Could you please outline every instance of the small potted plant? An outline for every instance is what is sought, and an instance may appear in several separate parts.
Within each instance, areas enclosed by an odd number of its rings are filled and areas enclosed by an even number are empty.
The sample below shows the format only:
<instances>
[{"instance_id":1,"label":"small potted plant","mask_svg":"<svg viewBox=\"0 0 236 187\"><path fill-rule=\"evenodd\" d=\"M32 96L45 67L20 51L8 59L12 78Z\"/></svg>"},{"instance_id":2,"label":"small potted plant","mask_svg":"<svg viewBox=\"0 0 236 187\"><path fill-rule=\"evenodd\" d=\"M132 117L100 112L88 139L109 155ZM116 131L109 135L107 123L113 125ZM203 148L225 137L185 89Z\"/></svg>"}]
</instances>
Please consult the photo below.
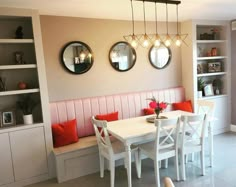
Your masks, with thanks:
<instances>
[{"instance_id":1,"label":"small potted plant","mask_svg":"<svg viewBox=\"0 0 236 187\"><path fill-rule=\"evenodd\" d=\"M17 100L17 107L21 110L23 114L23 118L24 124L33 124L33 117L32 112L33 114L33 109L36 107L37 103L35 100L33 100L30 94L25 94L27 95L22 95L22 96L18 102Z\"/></svg>"},{"instance_id":2,"label":"small potted plant","mask_svg":"<svg viewBox=\"0 0 236 187\"><path fill-rule=\"evenodd\" d=\"M203 87L204 89L205 84L204 80L201 78L199 78L198 81L198 98L201 98L203 94Z\"/></svg>"}]
</instances>

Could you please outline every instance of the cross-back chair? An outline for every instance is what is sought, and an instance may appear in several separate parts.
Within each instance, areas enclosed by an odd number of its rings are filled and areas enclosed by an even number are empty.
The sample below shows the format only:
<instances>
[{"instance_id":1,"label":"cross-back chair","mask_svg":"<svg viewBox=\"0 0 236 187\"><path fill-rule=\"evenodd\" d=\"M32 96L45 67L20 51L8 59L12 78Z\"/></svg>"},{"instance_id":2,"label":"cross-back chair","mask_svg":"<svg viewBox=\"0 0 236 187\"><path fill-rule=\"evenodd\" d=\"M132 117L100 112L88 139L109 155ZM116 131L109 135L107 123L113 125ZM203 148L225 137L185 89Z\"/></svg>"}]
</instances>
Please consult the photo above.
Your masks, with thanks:
<instances>
[{"instance_id":1,"label":"cross-back chair","mask_svg":"<svg viewBox=\"0 0 236 187\"><path fill-rule=\"evenodd\" d=\"M177 180L179 180L179 176L178 155L178 146L179 136L180 122L179 118L175 118L177 119L155 119L156 132L155 135L155 141L142 144L138 145L140 152L140 154L144 154L150 158L154 161L155 174L156 180L156 187L160 187L160 182L159 165L159 161L169 159L167 158L175 157L176 176ZM141 173L141 163L140 165L140 175Z\"/></svg>"}]
</instances>

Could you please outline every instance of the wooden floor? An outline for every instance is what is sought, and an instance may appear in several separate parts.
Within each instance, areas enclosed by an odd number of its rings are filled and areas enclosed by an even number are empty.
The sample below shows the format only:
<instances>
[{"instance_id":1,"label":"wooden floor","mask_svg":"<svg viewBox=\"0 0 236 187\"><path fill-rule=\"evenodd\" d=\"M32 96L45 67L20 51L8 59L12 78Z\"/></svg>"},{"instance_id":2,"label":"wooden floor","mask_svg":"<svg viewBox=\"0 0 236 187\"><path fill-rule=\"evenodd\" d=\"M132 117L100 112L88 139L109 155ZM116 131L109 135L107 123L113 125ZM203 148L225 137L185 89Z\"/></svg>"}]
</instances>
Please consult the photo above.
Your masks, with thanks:
<instances>
[{"instance_id":1,"label":"wooden floor","mask_svg":"<svg viewBox=\"0 0 236 187\"><path fill-rule=\"evenodd\" d=\"M197 155L194 162L189 162L186 167L187 179L186 181L176 182L175 179L176 179L172 160L170 160L168 169L160 169L161 178L168 176L172 178L176 187L236 187L236 133L226 133L214 136L214 147L215 151L214 160L214 167L212 168L208 167L209 165L208 157L206 157L206 175L201 177L200 164L199 158ZM110 187L110 176L109 171L106 171L104 178L100 178L98 173L96 173L82 177L59 184L53 179L43 182L36 184L28 186L31 187ZM142 163L142 175L141 179L137 179L134 164L132 167L132 181L133 187L155 187L155 178L154 173L153 162L149 159L145 159ZM115 187L127 187L127 176L125 168L122 166L116 168Z\"/></svg>"}]
</instances>

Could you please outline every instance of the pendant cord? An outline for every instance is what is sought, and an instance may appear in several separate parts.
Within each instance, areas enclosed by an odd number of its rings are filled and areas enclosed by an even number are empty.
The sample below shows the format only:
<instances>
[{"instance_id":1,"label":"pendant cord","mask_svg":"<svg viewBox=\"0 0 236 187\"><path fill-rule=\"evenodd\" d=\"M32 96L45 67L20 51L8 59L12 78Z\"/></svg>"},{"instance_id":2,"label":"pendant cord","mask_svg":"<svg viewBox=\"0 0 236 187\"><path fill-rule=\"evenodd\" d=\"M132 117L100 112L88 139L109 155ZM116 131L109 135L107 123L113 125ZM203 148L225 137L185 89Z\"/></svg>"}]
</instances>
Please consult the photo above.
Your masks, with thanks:
<instances>
[{"instance_id":1,"label":"pendant cord","mask_svg":"<svg viewBox=\"0 0 236 187\"><path fill-rule=\"evenodd\" d=\"M143 11L144 19L144 23L145 35L146 33L146 23L145 10L145 1L143 1Z\"/></svg>"},{"instance_id":2,"label":"pendant cord","mask_svg":"<svg viewBox=\"0 0 236 187\"><path fill-rule=\"evenodd\" d=\"M166 23L167 33L168 35L168 7L166 2Z\"/></svg>"},{"instance_id":3,"label":"pendant cord","mask_svg":"<svg viewBox=\"0 0 236 187\"><path fill-rule=\"evenodd\" d=\"M131 0L131 4L132 16L132 26L133 36L134 34L134 16L133 5L133 1Z\"/></svg>"},{"instance_id":4,"label":"pendant cord","mask_svg":"<svg viewBox=\"0 0 236 187\"><path fill-rule=\"evenodd\" d=\"M157 3L155 1L155 15L156 29L156 36L158 32L157 31Z\"/></svg>"},{"instance_id":5,"label":"pendant cord","mask_svg":"<svg viewBox=\"0 0 236 187\"><path fill-rule=\"evenodd\" d=\"M178 13L178 3L176 6L177 20L177 34L179 34L179 26Z\"/></svg>"}]
</instances>

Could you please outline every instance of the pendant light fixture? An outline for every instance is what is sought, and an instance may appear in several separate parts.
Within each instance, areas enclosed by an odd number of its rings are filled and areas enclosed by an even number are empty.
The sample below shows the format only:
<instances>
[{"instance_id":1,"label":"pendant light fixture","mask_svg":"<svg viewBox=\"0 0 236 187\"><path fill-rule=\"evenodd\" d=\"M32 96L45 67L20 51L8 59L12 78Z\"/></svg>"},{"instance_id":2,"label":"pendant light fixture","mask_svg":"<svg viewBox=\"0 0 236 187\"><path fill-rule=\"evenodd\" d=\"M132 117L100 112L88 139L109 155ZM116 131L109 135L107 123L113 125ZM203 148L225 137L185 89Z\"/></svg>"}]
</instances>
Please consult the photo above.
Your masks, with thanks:
<instances>
[{"instance_id":1,"label":"pendant light fixture","mask_svg":"<svg viewBox=\"0 0 236 187\"><path fill-rule=\"evenodd\" d=\"M168 25L168 5L166 2L166 28L167 32L165 42L164 42L167 47L169 47L171 44L171 38L169 34Z\"/></svg>"},{"instance_id":2,"label":"pendant light fixture","mask_svg":"<svg viewBox=\"0 0 236 187\"><path fill-rule=\"evenodd\" d=\"M145 1L143 1L143 9L144 23L144 33L143 37L142 46L146 48L149 47L149 43L150 44L148 35L146 33L146 24L145 9Z\"/></svg>"},{"instance_id":3,"label":"pendant light fixture","mask_svg":"<svg viewBox=\"0 0 236 187\"><path fill-rule=\"evenodd\" d=\"M177 44L175 46L179 46L183 43L187 45L184 40L187 38L187 34L180 34L179 26L178 13L178 5L181 4L181 1L175 0L131 0L132 21L132 34L124 36L124 39L132 45L132 47L136 48L140 45L146 48L150 46L150 45L154 45L156 47L160 46L163 42L168 47L173 43ZM135 34L134 31L134 24L135 24L134 20L134 16L133 1L142 1L143 3L143 12L144 30L144 34ZM155 3L155 34L147 34L146 31L146 15L145 2L148 2ZM160 34L158 33L157 20L157 3L166 4L166 34ZM174 35L169 33L168 12L168 5L176 5L176 21L177 31Z\"/></svg>"},{"instance_id":4,"label":"pendant light fixture","mask_svg":"<svg viewBox=\"0 0 236 187\"><path fill-rule=\"evenodd\" d=\"M161 39L159 33L158 35L157 24L157 4L155 1L155 31L156 29L154 44L155 47L159 47L161 44Z\"/></svg>"},{"instance_id":5,"label":"pendant light fixture","mask_svg":"<svg viewBox=\"0 0 236 187\"><path fill-rule=\"evenodd\" d=\"M176 46L181 46L182 43L181 38L179 34L179 27L178 14L178 5L176 5L176 19L177 17L176 25L177 29L176 40L175 42Z\"/></svg>"},{"instance_id":6,"label":"pendant light fixture","mask_svg":"<svg viewBox=\"0 0 236 187\"><path fill-rule=\"evenodd\" d=\"M133 1L131 0L131 4L132 14L132 28L133 34L132 35L131 46L135 48L136 48L138 44L137 41L136 37L134 33L134 20L133 5Z\"/></svg>"}]
</instances>

